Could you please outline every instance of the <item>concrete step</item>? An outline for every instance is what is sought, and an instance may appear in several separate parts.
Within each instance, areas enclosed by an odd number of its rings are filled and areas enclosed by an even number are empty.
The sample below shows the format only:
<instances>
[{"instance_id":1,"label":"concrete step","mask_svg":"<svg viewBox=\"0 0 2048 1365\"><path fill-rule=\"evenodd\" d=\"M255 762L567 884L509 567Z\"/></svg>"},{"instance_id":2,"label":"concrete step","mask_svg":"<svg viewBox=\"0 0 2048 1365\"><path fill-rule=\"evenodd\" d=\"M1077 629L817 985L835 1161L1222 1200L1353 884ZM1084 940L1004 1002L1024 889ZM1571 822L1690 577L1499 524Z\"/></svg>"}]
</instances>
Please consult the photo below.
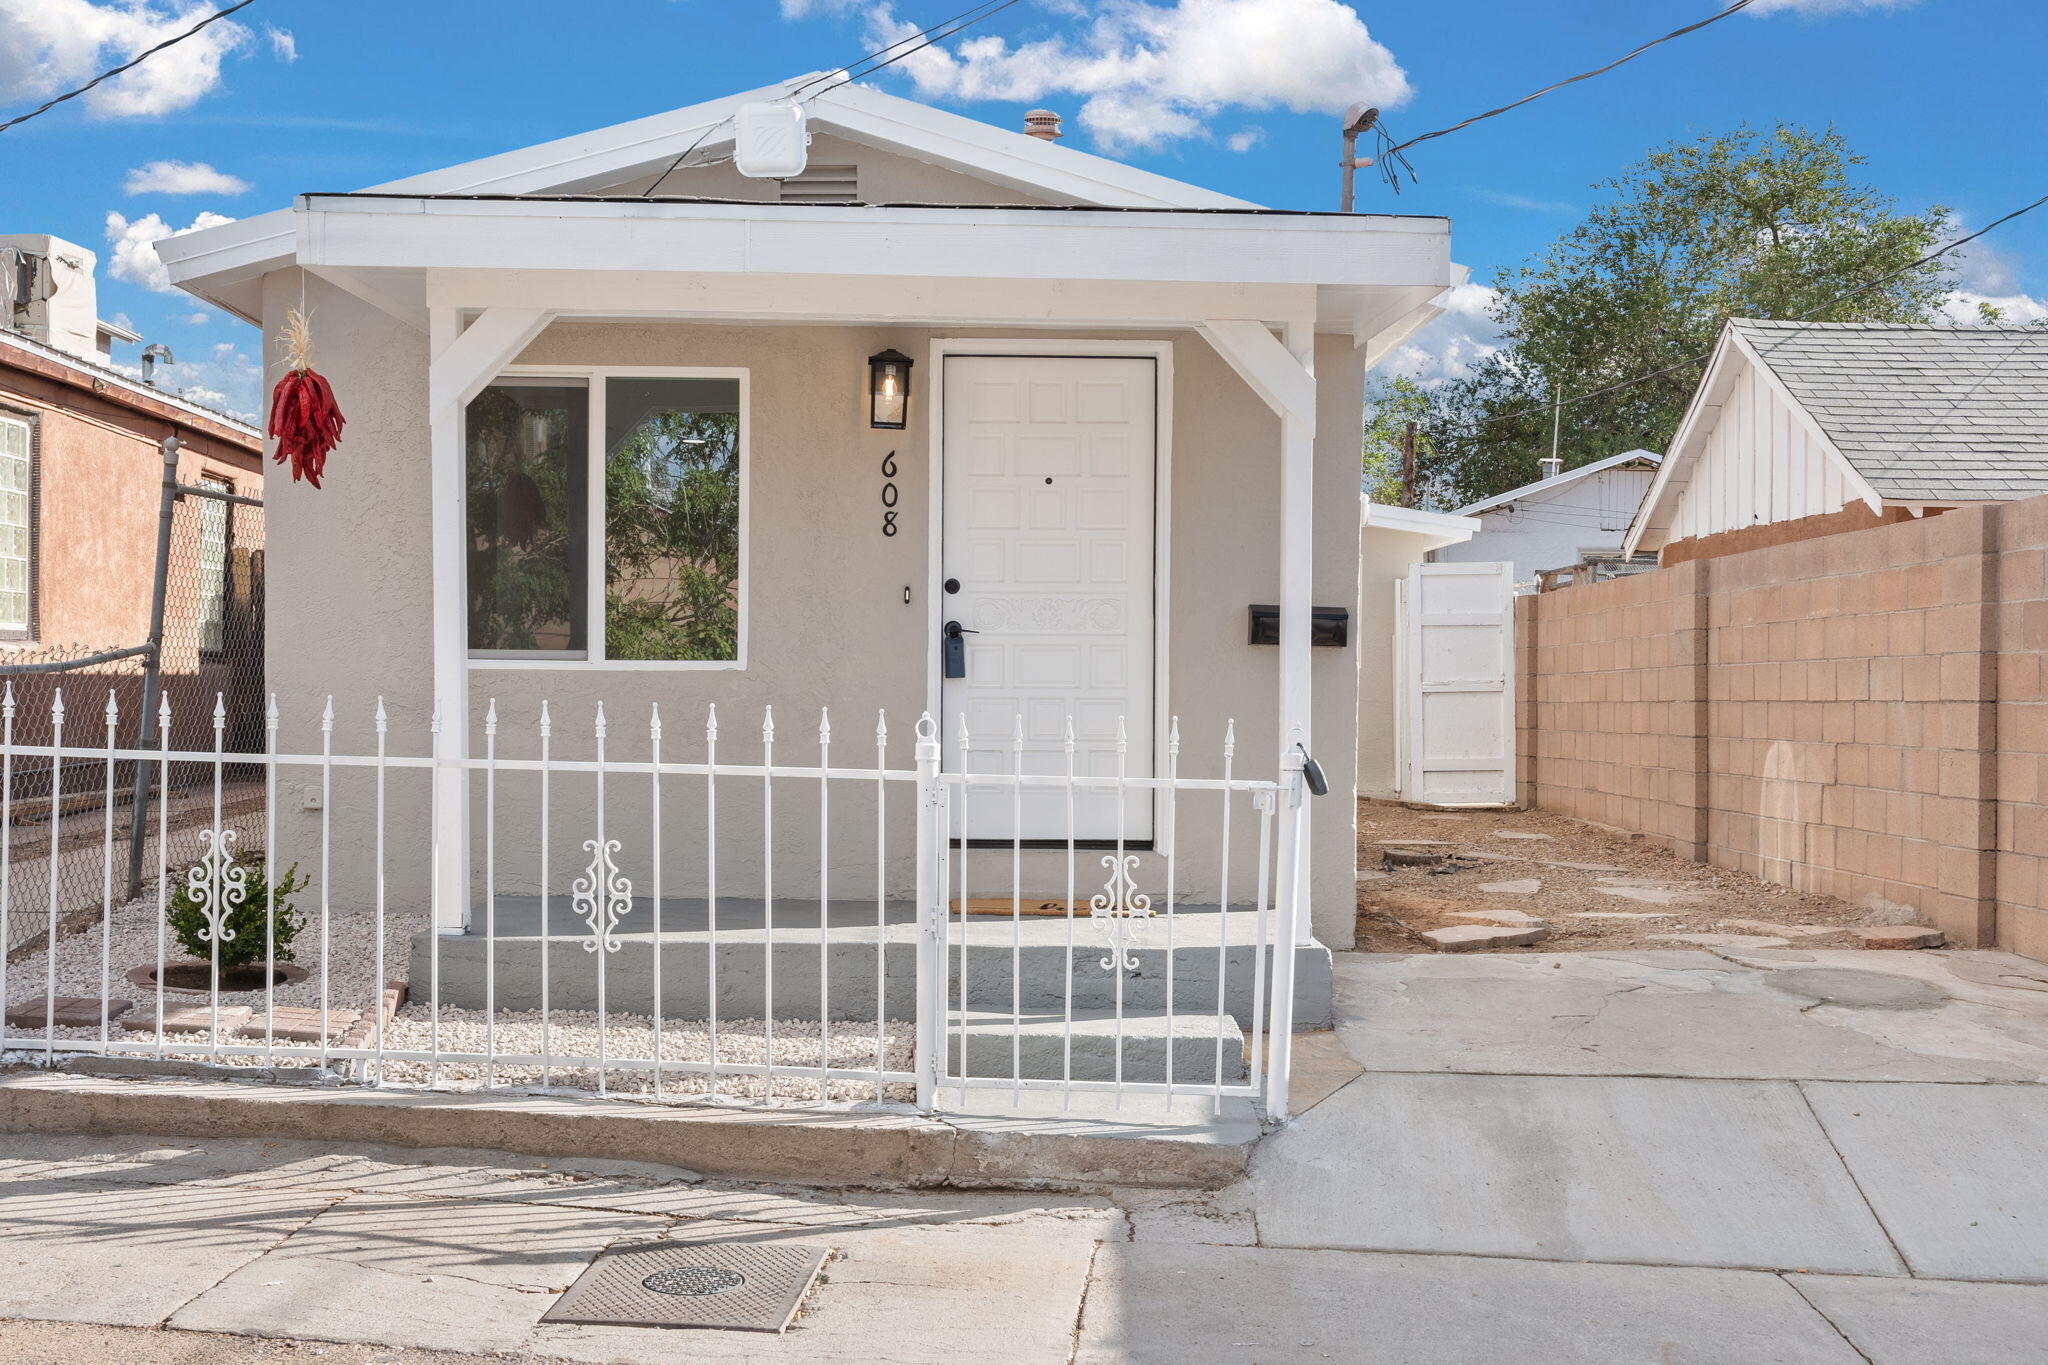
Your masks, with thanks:
<instances>
[{"instance_id":1,"label":"concrete step","mask_svg":"<svg viewBox=\"0 0 2048 1365\"><path fill-rule=\"evenodd\" d=\"M1176 1013L1170 1022L1164 1013L1125 1013L1120 1020L1115 1011L1076 1011L1071 1024L1071 1076L1076 1080L1111 1081L1118 1079L1117 1057L1122 1054L1121 1078L1127 1082L1161 1082L1167 1078L1170 1052L1172 1080L1177 1084L1210 1084L1220 1076L1225 1083L1241 1082L1247 1074L1245 1031L1229 1016ZM1026 1079L1061 1079L1069 1065L1068 1030L1064 1012L1027 1013L1016 1021L1006 1012L969 1012L964 1027L949 1017L948 1068L972 1078L1021 1076Z\"/></svg>"},{"instance_id":2,"label":"concrete step","mask_svg":"<svg viewBox=\"0 0 2048 1365\"><path fill-rule=\"evenodd\" d=\"M1109 949L1088 917L969 917L963 947L960 917L948 921L948 999L957 1005L964 957L968 1009L1011 1005L1013 979L1029 1013L1112 1010L1120 1003L1128 1013L1164 1013L1170 986L1175 1012L1214 1018L1219 1011L1241 1021L1252 1020L1261 961L1269 983L1276 950L1257 944L1258 917L1249 909L1178 905L1170 927L1163 913L1143 924L1130 950L1136 966L1119 974L1104 966ZM915 1014L916 928L910 905L890 903L878 919L873 905L834 907L822 937L816 902L777 901L771 918L760 901L720 901L716 943L718 1013L723 1018L760 1017L767 1008L768 964L773 960L774 1012L783 1019L816 1017L822 979L832 1020L874 1020L879 998L886 1017L909 1020ZM504 1011L540 1008L541 962L546 958L551 1009L595 1009L599 956L584 950L590 931L557 897L543 937L536 897L501 897L494 915L478 910L467 933L449 936L419 935L413 940L409 975L415 1000L426 1000L437 972L442 1005L483 1009L487 962L496 976L495 1006ZM660 955L663 1014L674 1019L703 1019L710 1014L713 937L703 901L664 901L657 940L653 906L637 899L618 932L619 952L603 955L608 1009L643 1014L652 1010L655 956ZM1330 951L1313 942L1295 949L1295 1027L1301 1031L1333 1026Z\"/></svg>"}]
</instances>

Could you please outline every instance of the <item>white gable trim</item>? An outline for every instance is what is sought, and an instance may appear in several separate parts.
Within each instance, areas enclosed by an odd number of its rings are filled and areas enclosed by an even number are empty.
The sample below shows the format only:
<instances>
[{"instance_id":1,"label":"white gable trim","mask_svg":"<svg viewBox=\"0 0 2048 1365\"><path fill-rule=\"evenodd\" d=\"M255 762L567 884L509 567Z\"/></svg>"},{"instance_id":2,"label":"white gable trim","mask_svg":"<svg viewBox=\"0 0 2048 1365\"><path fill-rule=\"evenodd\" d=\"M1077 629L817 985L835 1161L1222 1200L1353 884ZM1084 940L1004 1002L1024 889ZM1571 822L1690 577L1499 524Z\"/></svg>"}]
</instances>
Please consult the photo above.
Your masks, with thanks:
<instances>
[{"instance_id":1,"label":"white gable trim","mask_svg":"<svg viewBox=\"0 0 2048 1365\"><path fill-rule=\"evenodd\" d=\"M1509 502L1542 500L1582 478L1637 460L1645 460L1660 467L1664 457L1648 450L1636 449L1568 470L1559 474L1459 508L1453 515L1474 516Z\"/></svg>"},{"instance_id":2,"label":"white gable trim","mask_svg":"<svg viewBox=\"0 0 2048 1365\"><path fill-rule=\"evenodd\" d=\"M1846 486L1873 511L1881 510L1885 501L1840 450L1768 364L1732 325L1725 325L1707 370L1687 409L1663 463L1628 532L1623 545L1624 555L1635 555L1644 537L1653 531L1668 531L1676 511L1676 501L1690 483L1691 469L1721 416L1723 400L1735 383L1753 370L1840 473Z\"/></svg>"}]
</instances>

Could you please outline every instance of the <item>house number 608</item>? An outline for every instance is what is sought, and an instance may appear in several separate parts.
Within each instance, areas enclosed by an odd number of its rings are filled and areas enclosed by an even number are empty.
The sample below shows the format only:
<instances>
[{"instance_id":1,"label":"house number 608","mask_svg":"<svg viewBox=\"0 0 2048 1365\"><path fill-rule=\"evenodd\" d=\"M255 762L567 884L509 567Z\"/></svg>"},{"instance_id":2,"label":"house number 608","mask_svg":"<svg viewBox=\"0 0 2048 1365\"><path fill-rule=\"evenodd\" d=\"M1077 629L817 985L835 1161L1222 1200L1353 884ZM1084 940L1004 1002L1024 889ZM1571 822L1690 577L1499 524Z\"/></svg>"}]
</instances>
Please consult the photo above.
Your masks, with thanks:
<instances>
[{"instance_id":1,"label":"house number 608","mask_svg":"<svg viewBox=\"0 0 2048 1365\"><path fill-rule=\"evenodd\" d=\"M891 451L882 461L881 472L885 479L880 497L885 510L883 515L882 532L885 537L894 537L898 532L896 507L899 500L899 489L894 481L897 471L895 452Z\"/></svg>"}]
</instances>

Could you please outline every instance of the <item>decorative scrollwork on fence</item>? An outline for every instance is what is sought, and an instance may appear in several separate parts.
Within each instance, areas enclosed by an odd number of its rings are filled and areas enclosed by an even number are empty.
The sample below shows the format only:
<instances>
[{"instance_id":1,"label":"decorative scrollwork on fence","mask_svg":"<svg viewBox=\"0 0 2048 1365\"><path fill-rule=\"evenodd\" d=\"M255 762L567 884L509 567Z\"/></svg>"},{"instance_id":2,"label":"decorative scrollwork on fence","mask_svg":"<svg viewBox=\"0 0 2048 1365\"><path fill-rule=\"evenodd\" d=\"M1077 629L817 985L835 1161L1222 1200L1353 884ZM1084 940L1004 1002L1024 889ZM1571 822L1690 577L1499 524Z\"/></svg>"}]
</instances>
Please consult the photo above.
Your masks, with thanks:
<instances>
[{"instance_id":1,"label":"decorative scrollwork on fence","mask_svg":"<svg viewBox=\"0 0 2048 1365\"><path fill-rule=\"evenodd\" d=\"M245 902L247 891L247 869L235 862L231 846L239 836L234 828L199 830L200 839L206 851L187 873L188 894L206 922L199 936L202 941L223 943L235 939L235 931L225 926L226 918Z\"/></svg>"},{"instance_id":2,"label":"decorative scrollwork on fence","mask_svg":"<svg viewBox=\"0 0 2048 1365\"><path fill-rule=\"evenodd\" d=\"M1139 963L1131 947L1144 921L1154 915L1149 896L1138 893L1132 875L1139 862L1138 855L1110 855L1102 859L1103 866L1112 870L1103 892L1095 894L1090 900L1090 914L1107 939L1112 952L1099 961L1104 970L1135 970Z\"/></svg>"},{"instance_id":3,"label":"decorative scrollwork on fence","mask_svg":"<svg viewBox=\"0 0 2048 1365\"><path fill-rule=\"evenodd\" d=\"M590 928L591 937L583 942L584 951L595 953L601 948L608 953L618 951L620 946L614 935L619 922L631 909L631 882L619 872L613 856L620 848L620 840L585 840L584 847L592 856L583 876L572 883L572 907Z\"/></svg>"}]
</instances>

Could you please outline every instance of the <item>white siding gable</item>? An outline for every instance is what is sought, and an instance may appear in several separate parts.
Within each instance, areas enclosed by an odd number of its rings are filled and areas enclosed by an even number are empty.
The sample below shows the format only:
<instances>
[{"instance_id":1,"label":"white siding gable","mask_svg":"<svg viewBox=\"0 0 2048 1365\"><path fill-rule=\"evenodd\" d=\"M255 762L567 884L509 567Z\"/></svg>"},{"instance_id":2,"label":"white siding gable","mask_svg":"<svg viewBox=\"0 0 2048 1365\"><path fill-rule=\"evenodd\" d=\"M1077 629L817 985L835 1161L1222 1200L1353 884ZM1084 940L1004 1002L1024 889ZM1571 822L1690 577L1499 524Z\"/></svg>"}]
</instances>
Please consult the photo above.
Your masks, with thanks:
<instances>
[{"instance_id":1,"label":"white siding gable","mask_svg":"<svg viewBox=\"0 0 2048 1365\"><path fill-rule=\"evenodd\" d=\"M1691 462L1688 482L1678 497L1666 543L1834 512L1863 497L1843 462L1806 417L1779 390L1760 366L1746 362L1735 377L1711 427L1704 433L1697 458Z\"/></svg>"},{"instance_id":2,"label":"white siding gable","mask_svg":"<svg viewBox=\"0 0 2048 1365\"><path fill-rule=\"evenodd\" d=\"M1540 571L1577 565L1587 554L1618 554L1631 521L1654 476L1655 469L1620 466L1510 501L1476 514L1483 528L1468 541L1438 550L1431 557L1433 562L1509 562L1512 566L1516 584L1530 583Z\"/></svg>"}]
</instances>

